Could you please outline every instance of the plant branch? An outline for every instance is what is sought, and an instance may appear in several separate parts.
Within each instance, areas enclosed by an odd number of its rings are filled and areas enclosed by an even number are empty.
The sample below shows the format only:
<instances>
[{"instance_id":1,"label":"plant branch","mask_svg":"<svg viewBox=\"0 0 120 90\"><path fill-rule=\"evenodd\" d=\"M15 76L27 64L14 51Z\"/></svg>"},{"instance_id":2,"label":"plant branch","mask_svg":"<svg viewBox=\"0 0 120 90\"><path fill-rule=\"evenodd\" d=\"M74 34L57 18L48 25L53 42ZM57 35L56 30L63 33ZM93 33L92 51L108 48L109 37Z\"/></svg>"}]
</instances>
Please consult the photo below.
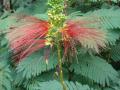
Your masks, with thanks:
<instances>
[{"instance_id":1,"label":"plant branch","mask_svg":"<svg viewBox=\"0 0 120 90\"><path fill-rule=\"evenodd\" d=\"M66 12L67 6L67 0L64 0L64 14L67 15L67 10Z\"/></svg>"},{"instance_id":2,"label":"plant branch","mask_svg":"<svg viewBox=\"0 0 120 90\"><path fill-rule=\"evenodd\" d=\"M11 9L10 0L3 0L3 4L4 8L6 11L10 11Z\"/></svg>"}]
</instances>

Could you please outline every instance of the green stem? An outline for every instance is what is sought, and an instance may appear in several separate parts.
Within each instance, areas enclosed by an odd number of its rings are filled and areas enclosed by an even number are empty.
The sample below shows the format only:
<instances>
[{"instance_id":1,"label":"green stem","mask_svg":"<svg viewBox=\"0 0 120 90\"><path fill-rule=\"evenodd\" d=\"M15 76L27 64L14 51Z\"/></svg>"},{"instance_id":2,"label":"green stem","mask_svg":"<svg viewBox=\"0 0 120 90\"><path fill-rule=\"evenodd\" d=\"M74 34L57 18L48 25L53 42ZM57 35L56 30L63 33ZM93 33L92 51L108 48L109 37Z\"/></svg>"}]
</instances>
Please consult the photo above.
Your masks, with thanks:
<instances>
[{"instance_id":1,"label":"green stem","mask_svg":"<svg viewBox=\"0 0 120 90\"><path fill-rule=\"evenodd\" d=\"M63 76L62 65L61 52L59 42L57 46L58 54L58 61L59 65L60 73L59 72L60 81L63 87L63 90L67 90L64 82Z\"/></svg>"}]
</instances>

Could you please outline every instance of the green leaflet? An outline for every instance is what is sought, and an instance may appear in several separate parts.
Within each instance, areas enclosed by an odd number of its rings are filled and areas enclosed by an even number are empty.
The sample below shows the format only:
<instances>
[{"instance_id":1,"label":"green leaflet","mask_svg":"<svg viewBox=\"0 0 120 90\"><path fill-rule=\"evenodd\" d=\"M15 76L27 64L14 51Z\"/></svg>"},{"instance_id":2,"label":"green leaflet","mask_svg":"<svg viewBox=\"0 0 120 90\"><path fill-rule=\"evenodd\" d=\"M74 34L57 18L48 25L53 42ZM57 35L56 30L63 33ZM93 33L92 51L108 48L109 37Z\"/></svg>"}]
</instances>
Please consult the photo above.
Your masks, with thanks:
<instances>
[{"instance_id":1,"label":"green leaflet","mask_svg":"<svg viewBox=\"0 0 120 90\"><path fill-rule=\"evenodd\" d=\"M105 39L107 39L109 44L111 45L115 45L116 40L118 40L120 36L120 29L109 29L107 33L107 38Z\"/></svg>"},{"instance_id":2,"label":"green leaflet","mask_svg":"<svg viewBox=\"0 0 120 90\"><path fill-rule=\"evenodd\" d=\"M10 29L8 28L14 27L17 22L17 17L13 17L11 16L9 17L8 17L4 19L3 18L0 22L0 30L4 31Z\"/></svg>"},{"instance_id":3,"label":"green leaflet","mask_svg":"<svg viewBox=\"0 0 120 90\"><path fill-rule=\"evenodd\" d=\"M110 52L111 58L115 61L119 61L120 59L120 44L116 45L115 45L111 47L111 51Z\"/></svg>"},{"instance_id":4,"label":"green leaflet","mask_svg":"<svg viewBox=\"0 0 120 90\"><path fill-rule=\"evenodd\" d=\"M60 82L57 81L58 80L46 81L46 82L35 82L37 86L32 86L30 85L27 90L63 90L62 85L60 84ZM76 82L75 83L71 81L69 82L69 81L65 81L66 86L67 90L94 90L89 88L87 85L81 85L80 83ZM30 89L29 89L30 88ZM31 89L32 88L32 89Z\"/></svg>"},{"instance_id":5,"label":"green leaflet","mask_svg":"<svg viewBox=\"0 0 120 90\"><path fill-rule=\"evenodd\" d=\"M55 75L55 70L49 70L49 71L41 73L41 74L35 77L34 77L27 79L23 77L22 78L22 73L16 73L15 79L14 80L14 84L20 86L25 86L23 87L28 88L28 85L32 86L36 86L37 84L34 82L40 82L52 80L56 77L54 77ZM30 87L29 88L30 90Z\"/></svg>"},{"instance_id":6,"label":"green leaflet","mask_svg":"<svg viewBox=\"0 0 120 90\"><path fill-rule=\"evenodd\" d=\"M109 86L111 81L115 81L113 80L117 79L118 74L113 68L113 67L104 60L101 58L96 56L84 55L85 56L80 56L78 57L79 59L78 63L76 63L72 64L71 69L74 69L76 74L80 74L92 80L97 83L103 85L101 86L105 86L107 84Z\"/></svg>"},{"instance_id":7,"label":"green leaflet","mask_svg":"<svg viewBox=\"0 0 120 90\"><path fill-rule=\"evenodd\" d=\"M119 8L111 7L113 8L105 9L107 8L102 8L97 10L86 13L84 16L89 17L94 20L99 21L98 24L101 28L108 29L120 28L120 9Z\"/></svg>"},{"instance_id":8,"label":"green leaflet","mask_svg":"<svg viewBox=\"0 0 120 90\"><path fill-rule=\"evenodd\" d=\"M12 75L12 70L10 68L10 64L8 62L8 54L9 56L8 52L8 48L6 44L7 44L7 43L4 38L4 34L0 34L0 90L12 90L12 84L11 84L13 80Z\"/></svg>"},{"instance_id":9,"label":"green leaflet","mask_svg":"<svg viewBox=\"0 0 120 90\"><path fill-rule=\"evenodd\" d=\"M11 86L12 78L11 73L12 73L10 69L9 65L8 65L6 60L2 60L5 58L1 57L0 58L0 90L12 90L12 84Z\"/></svg>"},{"instance_id":10,"label":"green leaflet","mask_svg":"<svg viewBox=\"0 0 120 90\"><path fill-rule=\"evenodd\" d=\"M51 52L50 55L48 62L48 63L47 65L44 57L43 51L39 50L41 51L38 51L29 56L23 60L19 63L16 69L17 71L17 73L22 73L22 75L23 77L28 79L32 77L34 77L42 73L43 72L48 71L55 68L57 64L57 55L56 54L58 53L54 52Z\"/></svg>"},{"instance_id":11,"label":"green leaflet","mask_svg":"<svg viewBox=\"0 0 120 90\"><path fill-rule=\"evenodd\" d=\"M26 2L24 0L17 0L16 4L17 4L17 6L18 8L16 8L16 12L15 13L29 14L29 15L40 14L40 13L45 13L48 7L47 4L46 4L47 0L36 0L36 1L31 3L32 0L28 0ZM21 1L22 1L23 4L21 4ZM29 1L30 3L28 4ZM26 5L27 7L25 7ZM41 6L43 6L41 7ZM15 7L16 7L16 6ZM19 7L18 6L19 6Z\"/></svg>"}]
</instances>

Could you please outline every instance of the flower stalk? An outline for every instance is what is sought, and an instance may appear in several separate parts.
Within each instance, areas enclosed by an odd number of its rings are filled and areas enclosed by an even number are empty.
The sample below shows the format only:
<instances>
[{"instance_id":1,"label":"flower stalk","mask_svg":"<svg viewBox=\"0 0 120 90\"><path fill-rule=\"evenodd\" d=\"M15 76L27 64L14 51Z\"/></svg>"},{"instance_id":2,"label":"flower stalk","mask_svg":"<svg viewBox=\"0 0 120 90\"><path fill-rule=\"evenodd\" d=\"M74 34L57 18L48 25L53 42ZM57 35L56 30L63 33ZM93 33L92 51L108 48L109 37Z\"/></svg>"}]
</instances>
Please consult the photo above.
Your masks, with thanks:
<instances>
[{"instance_id":1,"label":"flower stalk","mask_svg":"<svg viewBox=\"0 0 120 90\"><path fill-rule=\"evenodd\" d=\"M63 87L63 90L66 90L66 87L64 81L63 75L62 64L61 52L60 41L59 43L60 39L60 35L61 36L59 32L59 31L61 28L61 26L62 28L66 19L66 15L64 13L64 7L65 9L64 4L65 4L64 0L48 0L48 5L52 8L49 8L48 13L49 18L49 22L51 25L51 27L48 33L48 37L58 38L55 40L57 46L58 58L59 72L59 78L61 83ZM54 35L55 34L57 35Z\"/></svg>"},{"instance_id":2,"label":"flower stalk","mask_svg":"<svg viewBox=\"0 0 120 90\"><path fill-rule=\"evenodd\" d=\"M63 87L63 90L67 90L65 85L63 76L62 63L61 52L61 48L59 42L57 46L58 56L58 61L60 72L59 73L60 81Z\"/></svg>"}]
</instances>

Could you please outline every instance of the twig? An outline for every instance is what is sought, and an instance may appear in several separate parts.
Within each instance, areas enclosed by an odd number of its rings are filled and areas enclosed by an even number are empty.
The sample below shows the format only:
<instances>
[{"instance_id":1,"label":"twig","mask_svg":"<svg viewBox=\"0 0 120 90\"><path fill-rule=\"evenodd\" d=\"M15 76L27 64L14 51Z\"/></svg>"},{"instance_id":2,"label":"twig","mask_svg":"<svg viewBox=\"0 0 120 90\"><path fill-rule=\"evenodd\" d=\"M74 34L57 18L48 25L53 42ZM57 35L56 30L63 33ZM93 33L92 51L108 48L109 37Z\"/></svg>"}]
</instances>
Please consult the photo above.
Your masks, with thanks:
<instances>
[{"instance_id":1,"label":"twig","mask_svg":"<svg viewBox=\"0 0 120 90\"><path fill-rule=\"evenodd\" d=\"M10 11L11 9L10 0L3 0L3 4L4 8L6 11Z\"/></svg>"},{"instance_id":2,"label":"twig","mask_svg":"<svg viewBox=\"0 0 120 90\"><path fill-rule=\"evenodd\" d=\"M67 15L67 9L66 11L67 7L67 0L64 0L64 14Z\"/></svg>"}]
</instances>

